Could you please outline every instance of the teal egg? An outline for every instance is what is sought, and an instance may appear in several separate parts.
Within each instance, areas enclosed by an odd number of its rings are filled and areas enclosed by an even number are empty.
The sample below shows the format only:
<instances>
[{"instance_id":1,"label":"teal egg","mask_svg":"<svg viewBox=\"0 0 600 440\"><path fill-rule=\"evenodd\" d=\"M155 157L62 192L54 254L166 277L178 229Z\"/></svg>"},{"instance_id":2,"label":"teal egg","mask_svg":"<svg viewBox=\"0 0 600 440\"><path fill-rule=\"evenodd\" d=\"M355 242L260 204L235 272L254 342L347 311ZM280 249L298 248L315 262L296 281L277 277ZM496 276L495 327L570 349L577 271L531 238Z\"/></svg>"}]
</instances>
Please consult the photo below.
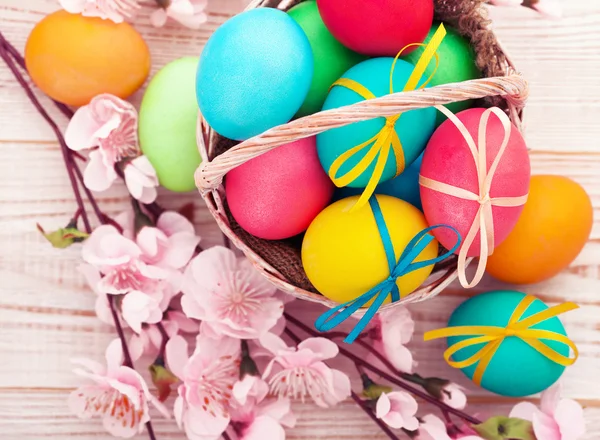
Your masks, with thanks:
<instances>
[{"instance_id":1,"label":"teal egg","mask_svg":"<svg viewBox=\"0 0 600 440\"><path fill-rule=\"evenodd\" d=\"M385 118L376 118L371 120L355 123L316 135L319 158L324 169L328 171L335 160L345 152L375 136L384 126L386 122ZM436 111L433 107L404 112L394 126L402 145L404 153L405 168L414 162L424 149L435 128ZM353 80L365 87L377 98L390 93L390 73L394 59L385 57L369 59L349 69L342 77ZM323 111L353 104L365 100L362 96L351 90L341 86L334 86L328 95L323 106ZM399 59L395 66L393 77L394 92L402 91L414 68L412 64ZM380 182L391 179L396 176L396 161L393 151L390 149ZM359 163L369 149L365 148L344 162L337 174L339 178ZM351 182L348 186L358 188L365 188L375 168L375 159L365 171Z\"/></svg>"},{"instance_id":2,"label":"teal egg","mask_svg":"<svg viewBox=\"0 0 600 440\"><path fill-rule=\"evenodd\" d=\"M211 35L200 57L196 79L196 94L200 111L211 127L222 136L237 140L245 140L278 125L288 122L300 108L304 101L311 85L314 67L312 50L308 38L300 26L283 11L272 8L257 8L239 14L226 21Z\"/></svg>"},{"instance_id":3,"label":"teal egg","mask_svg":"<svg viewBox=\"0 0 600 440\"><path fill-rule=\"evenodd\" d=\"M565 368L544 356L518 337L508 336L502 342L483 374L481 386L486 389L497 394L513 397L521 397L536 394L552 386L564 372ZM527 294L516 291L505 290L488 292L473 297L461 304L453 313L447 327L462 326L495 326L506 327L514 310ZM529 327L533 329L547 330L566 336L566 331L557 316ZM537 298L523 314L521 320L549 308L546 304ZM459 351L453 357L453 361L463 361L479 351L482 345L475 345ZM544 340L542 341L559 353L565 356L569 356L569 347L559 342ZM477 364L461 369L465 375L472 379ZM470 337L448 337L448 347Z\"/></svg>"},{"instance_id":4,"label":"teal egg","mask_svg":"<svg viewBox=\"0 0 600 440\"><path fill-rule=\"evenodd\" d=\"M381 183L375 188L375 194L380 194L392 196L408 202L422 211L422 205L420 197L419 176L423 154L421 154L410 166L405 169L403 173L392 179ZM334 194L334 201L355 195L360 195L365 189L361 188L341 187L336 190Z\"/></svg>"}]
</instances>

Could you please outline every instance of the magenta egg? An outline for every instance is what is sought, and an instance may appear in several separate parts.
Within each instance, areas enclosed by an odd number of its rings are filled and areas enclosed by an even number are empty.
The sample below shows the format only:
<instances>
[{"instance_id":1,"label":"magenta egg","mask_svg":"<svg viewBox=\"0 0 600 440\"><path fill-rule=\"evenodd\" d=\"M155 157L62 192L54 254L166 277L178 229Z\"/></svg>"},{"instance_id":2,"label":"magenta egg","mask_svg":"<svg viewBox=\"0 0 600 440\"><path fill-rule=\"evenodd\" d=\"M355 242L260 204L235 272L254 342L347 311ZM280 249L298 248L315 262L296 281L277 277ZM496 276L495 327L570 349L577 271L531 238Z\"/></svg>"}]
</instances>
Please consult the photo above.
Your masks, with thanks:
<instances>
[{"instance_id":1,"label":"magenta egg","mask_svg":"<svg viewBox=\"0 0 600 440\"><path fill-rule=\"evenodd\" d=\"M317 154L315 137L311 137L284 145L249 161L227 173L225 185L227 201L232 215L242 228L253 235L265 239L282 239L292 237L305 231L316 216L329 202L333 194L334 186L322 167Z\"/></svg>"},{"instance_id":2,"label":"magenta egg","mask_svg":"<svg viewBox=\"0 0 600 440\"><path fill-rule=\"evenodd\" d=\"M421 179L425 178L466 190L481 196L475 159L463 135L452 121L448 118L433 134L424 152L421 170ZM510 126L510 137L491 181L489 196L492 200L500 197L517 199L527 195L529 189L530 173L530 163L525 141L515 125L507 121ZM422 180L420 190L424 213L429 224L447 224L457 229L464 240L474 221L481 204L479 200L469 200L432 189L428 185L424 185ZM498 200L490 204L493 221L494 246L500 244L508 235L516 224L523 207L523 203L517 203L517 206L498 206ZM488 119L485 137L486 168L485 172L489 174L490 168L500 149L505 135L505 129L499 117L492 113ZM485 108L473 108L455 114L471 135L479 153L479 129ZM457 237L451 232L441 228L432 232L445 248L451 248L455 243ZM467 251L467 256L480 256L480 231Z\"/></svg>"}]
</instances>

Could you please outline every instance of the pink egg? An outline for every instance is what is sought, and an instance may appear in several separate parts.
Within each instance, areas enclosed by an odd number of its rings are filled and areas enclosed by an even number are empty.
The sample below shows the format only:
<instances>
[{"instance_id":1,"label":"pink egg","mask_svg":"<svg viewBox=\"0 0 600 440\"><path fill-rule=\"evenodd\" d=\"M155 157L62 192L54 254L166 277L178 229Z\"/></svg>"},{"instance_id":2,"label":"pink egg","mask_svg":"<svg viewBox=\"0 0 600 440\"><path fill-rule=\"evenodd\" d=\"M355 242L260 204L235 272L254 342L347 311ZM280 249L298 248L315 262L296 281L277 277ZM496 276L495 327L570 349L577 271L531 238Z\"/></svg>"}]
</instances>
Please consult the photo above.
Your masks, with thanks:
<instances>
[{"instance_id":1,"label":"pink egg","mask_svg":"<svg viewBox=\"0 0 600 440\"><path fill-rule=\"evenodd\" d=\"M463 136L450 119L446 120L434 133L425 149L421 170L422 176L479 194L479 188L475 161ZM511 124L511 132L508 144L495 172L490 191L490 197L519 197L528 193L530 176L530 163L525 142L517 128ZM421 185L420 190L424 213L429 224L447 224L457 229L464 241L479 208L479 201L467 200L439 192ZM506 238L516 224L523 206L511 207L492 206L494 241L496 246ZM486 139L486 158L488 171L497 154L504 137L504 128L498 117L492 113L488 121ZM483 108L472 108L456 114L470 133L478 147L478 134ZM440 228L432 232L446 249L454 246L456 239L452 232ZM480 234L478 233L468 252L468 256L478 256L480 252Z\"/></svg>"},{"instance_id":2,"label":"pink egg","mask_svg":"<svg viewBox=\"0 0 600 440\"><path fill-rule=\"evenodd\" d=\"M335 187L322 167L317 154L315 136L284 145L247 162L229 172L226 177L226 194L229 207L233 216L242 228L253 235L266 239L282 239L292 237L306 230L314 218L329 203Z\"/></svg>"}]
</instances>

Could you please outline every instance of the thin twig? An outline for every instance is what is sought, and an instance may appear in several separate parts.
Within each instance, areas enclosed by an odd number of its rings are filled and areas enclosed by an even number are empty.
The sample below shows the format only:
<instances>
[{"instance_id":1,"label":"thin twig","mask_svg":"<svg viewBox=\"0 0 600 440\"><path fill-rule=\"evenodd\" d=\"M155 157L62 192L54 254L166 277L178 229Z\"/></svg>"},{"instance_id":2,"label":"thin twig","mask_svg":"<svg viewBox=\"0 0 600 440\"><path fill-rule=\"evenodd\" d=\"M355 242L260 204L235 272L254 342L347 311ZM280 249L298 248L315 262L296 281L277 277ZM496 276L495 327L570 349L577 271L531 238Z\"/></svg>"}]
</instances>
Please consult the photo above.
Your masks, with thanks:
<instances>
[{"instance_id":1,"label":"thin twig","mask_svg":"<svg viewBox=\"0 0 600 440\"><path fill-rule=\"evenodd\" d=\"M231 440L231 438L227 433L225 430L222 434L223 439L226 440Z\"/></svg>"},{"instance_id":2,"label":"thin twig","mask_svg":"<svg viewBox=\"0 0 600 440\"><path fill-rule=\"evenodd\" d=\"M167 343L169 340L169 336L166 331L161 321L159 321L156 325L160 333L162 338L161 343L161 345L159 349L159 357L162 357L164 360L166 348Z\"/></svg>"},{"instance_id":3,"label":"thin twig","mask_svg":"<svg viewBox=\"0 0 600 440\"><path fill-rule=\"evenodd\" d=\"M366 368L381 377L401 388L430 403L451 413L472 424L479 424L482 422L474 417L450 406L436 399L425 392L420 390L392 375L372 365L368 362L348 350L343 346L337 344L341 354ZM310 335L316 337L320 336L319 333L287 313L283 313L286 319Z\"/></svg>"}]
</instances>

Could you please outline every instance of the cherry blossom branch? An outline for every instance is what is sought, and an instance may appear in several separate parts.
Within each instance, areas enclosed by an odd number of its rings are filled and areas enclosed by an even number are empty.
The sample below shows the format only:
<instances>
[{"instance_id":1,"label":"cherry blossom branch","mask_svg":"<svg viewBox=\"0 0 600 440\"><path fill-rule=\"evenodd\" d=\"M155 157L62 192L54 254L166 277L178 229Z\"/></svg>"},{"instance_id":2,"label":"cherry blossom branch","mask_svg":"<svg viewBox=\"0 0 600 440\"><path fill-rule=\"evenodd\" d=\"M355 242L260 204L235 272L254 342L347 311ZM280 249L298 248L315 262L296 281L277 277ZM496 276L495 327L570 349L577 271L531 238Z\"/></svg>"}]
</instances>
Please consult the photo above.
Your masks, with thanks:
<instances>
[{"instance_id":1,"label":"cherry blossom branch","mask_svg":"<svg viewBox=\"0 0 600 440\"><path fill-rule=\"evenodd\" d=\"M100 210L91 192L83 183L83 175L75 163L67 146L61 131L56 123L43 107L24 77L18 69L15 62L23 69L26 70L24 59L18 52L5 38L0 31L0 55L5 63L25 92L27 96L36 109L52 129L60 146L63 159L78 208L73 218L81 217L87 234L92 231L91 226L80 191L79 184L81 184L100 223L106 223L112 219ZM125 365L133 369L133 363L121 323L118 316L114 296L106 295L119 339L122 347ZM65 116L69 117L73 115L72 111L63 104L53 101ZM146 425L150 440L157 440L152 425L149 420Z\"/></svg>"},{"instance_id":2,"label":"cherry blossom branch","mask_svg":"<svg viewBox=\"0 0 600 440\"><path fill-rule=\"evenodd\" d=\"M372 365L360 357L348 350L343 346L337 343L340 354L352 360L358 364L397 386L430 403L451 413L472 424L481 424L480 420L464 412L454 408L446 404L392 375ZM288 313L283 313L286 319L307 333L314 337L323 336Z\"/></svg>"}]
</instances>

